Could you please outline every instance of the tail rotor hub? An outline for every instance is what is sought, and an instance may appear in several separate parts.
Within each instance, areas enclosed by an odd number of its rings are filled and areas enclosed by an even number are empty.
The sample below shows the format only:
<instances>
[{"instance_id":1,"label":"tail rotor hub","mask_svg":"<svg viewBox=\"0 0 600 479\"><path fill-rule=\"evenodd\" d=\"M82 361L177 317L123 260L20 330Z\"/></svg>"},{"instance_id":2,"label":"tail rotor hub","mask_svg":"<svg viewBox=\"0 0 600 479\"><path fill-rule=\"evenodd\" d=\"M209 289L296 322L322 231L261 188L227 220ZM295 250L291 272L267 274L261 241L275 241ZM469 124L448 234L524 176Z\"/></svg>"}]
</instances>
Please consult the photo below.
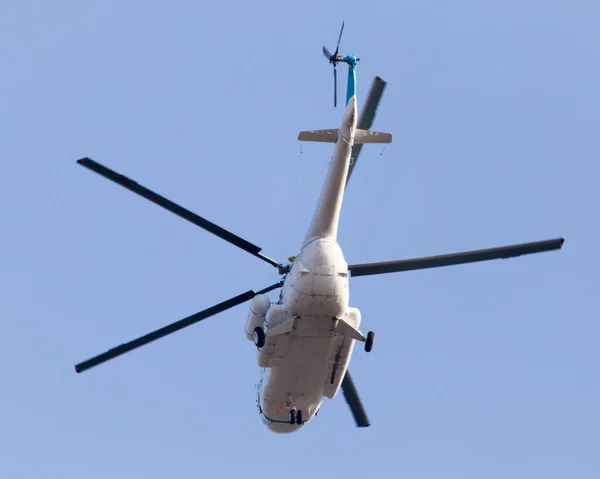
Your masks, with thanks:
<instances>
[{"instance_id":1,"label":"tail rotor hub","mask_svg":"<svg viewBox=\"0 0 600 479\"><path fill-rule=\"evenodd\" d=\"M332 54L324 45L322 48L323 54L328 60L330 64L333 64L334 84L334 107L337 106L337 72L336 67L338 63L342 62L346 63L351 67L355 67L359 59L354 56L343 56L339 55L339 48L342 35L344 27L344 21L343 23L340 32L335 52Z\"/></svg>"}]
</instances>

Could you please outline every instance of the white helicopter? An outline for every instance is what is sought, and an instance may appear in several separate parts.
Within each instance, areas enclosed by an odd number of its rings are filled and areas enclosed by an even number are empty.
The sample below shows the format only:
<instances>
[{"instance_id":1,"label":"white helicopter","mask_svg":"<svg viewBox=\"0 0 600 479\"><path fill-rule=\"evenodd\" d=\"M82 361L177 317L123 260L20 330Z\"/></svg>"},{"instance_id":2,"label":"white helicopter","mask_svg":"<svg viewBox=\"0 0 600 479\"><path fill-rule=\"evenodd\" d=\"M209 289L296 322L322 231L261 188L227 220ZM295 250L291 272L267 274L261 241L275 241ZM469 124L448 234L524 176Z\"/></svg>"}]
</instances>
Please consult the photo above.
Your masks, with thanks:
<instances>
[{"instance_id":1,"label":"white helicopter","mask_svg":"<svg viewBox=\"0 0 600 479\"><path fill-rule=\"evenodd\" d=\"M334 107L337 101L337 63L348 64L347 97L345 110L340 129L304 131L299 134L298 140L335 143L334 152L313 217L298 254L287 264L280 263L262 254L259 247L203 218L88 158L79 159L78 163L231 243L277 268L281 279L275 284L256 292L251 290L80 363L74 367L78 373L250 300L250 310L245 329L246 337L255 342L261 375L257 390L258 409L264 423L272 431L282 433L297 431L317 414L324 398L334 398L341 387L358 427L369 427L369 422L347 367L356 341L362 342L367 353L373 348L374 333L370 330L365 337L360 330L361 312L349 304L349 277L414 270L511 257L560 249L564 242L564 238L461 253L377 263L348 265L337 241L338 227L344 191L363 144L392 142L391 134L369 131L386 82L377 76L369 93L361 118L357 120L356 78L357 57L338 55L344 24L343 22L335 52L331 54L324 46L322 51L334 68ZM280 288L279 299L274 303L266 294Z\"/></svg>"}]
</instances>

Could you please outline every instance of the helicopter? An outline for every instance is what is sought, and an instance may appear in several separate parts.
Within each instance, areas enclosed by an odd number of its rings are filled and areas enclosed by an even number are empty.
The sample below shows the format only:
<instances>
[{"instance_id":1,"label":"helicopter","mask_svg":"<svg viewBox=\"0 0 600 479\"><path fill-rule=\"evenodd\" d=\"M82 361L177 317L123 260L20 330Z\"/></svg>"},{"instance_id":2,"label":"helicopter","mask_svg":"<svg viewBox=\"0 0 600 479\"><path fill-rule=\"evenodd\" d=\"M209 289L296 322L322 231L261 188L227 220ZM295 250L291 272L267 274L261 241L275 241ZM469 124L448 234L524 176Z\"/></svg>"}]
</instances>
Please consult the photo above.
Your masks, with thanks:
<instances>
[{"instance_id":1,"label":"helicopter","mask_svg":"<svg viewBox=\"0 0 600 479\"><path fill-rule=\"evenodd\" d=\"M358 56L338 54L344 26L343 22L334 54L323 46L323 54L333 66L334 84L334 107L337 106L337 64L346 64L348 69L345 107L340 127L336 129L303 131L298 134L298 141L333 143L333 154L312 218L297 254L284 264L263 254L260 247L167 199L126 177L87 157L79 159L77 163L238 247L277 269L279 281L258 291L250 290L75 365L76 372L80 373L161 338L249 301L250 305L245 327L245 337L255 345L260 378L256 388L257 408L264 424L275 433L296 432L317 415L325 398L333 399L341 389L357 426L363 428L371 425L348 368L356 343L363 344L365 352L371 352L375 336L373 331L361 332L361 311L350 303L350 278L439 267L505 258L562 249L564 238L444 255L361 264L348 264L338 241L339 222L345 190L364 144L389 144L393 135L370 130L387 82L379 77L375 77L359 119L356 91ZM279 289L278 297L274 302L267 294Z\"/></svg>"}]
</instances>

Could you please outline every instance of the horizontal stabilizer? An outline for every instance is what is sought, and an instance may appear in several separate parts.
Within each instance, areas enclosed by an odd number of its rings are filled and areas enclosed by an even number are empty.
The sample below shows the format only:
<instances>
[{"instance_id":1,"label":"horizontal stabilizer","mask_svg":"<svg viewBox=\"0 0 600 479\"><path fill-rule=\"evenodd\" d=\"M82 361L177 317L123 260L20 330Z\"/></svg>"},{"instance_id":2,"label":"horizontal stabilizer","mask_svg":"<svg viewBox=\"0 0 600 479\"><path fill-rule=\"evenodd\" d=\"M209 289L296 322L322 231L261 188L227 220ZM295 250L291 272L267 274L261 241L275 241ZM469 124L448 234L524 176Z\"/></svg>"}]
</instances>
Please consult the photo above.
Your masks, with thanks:
<instances>
[{"instance_id":1,"label":"horizontal stabilizer","mask_svg":"<svg viewBox=\"0 0 600 479\"><path fill-rule=\"evenodd\" d=\"M339 129L328 129L324 130L316 130L304 131L300 132L298 136L298 140L302 141L321 142L334 143L337 141L338 133Z\"/></svg>"},{"instance_id":2,"label":"horizontal stabilizer","mask_svg":"<svg viewBox=\"0 0 600 479\"><path fill-rule=\"evenodd\" d=\"M389 133L384 133L367 130L360 129L356 129L355 133L354 144L362 144L377 143L381 144L386 143L392 143L392 135Z\"/></svg>"}]
</instances>

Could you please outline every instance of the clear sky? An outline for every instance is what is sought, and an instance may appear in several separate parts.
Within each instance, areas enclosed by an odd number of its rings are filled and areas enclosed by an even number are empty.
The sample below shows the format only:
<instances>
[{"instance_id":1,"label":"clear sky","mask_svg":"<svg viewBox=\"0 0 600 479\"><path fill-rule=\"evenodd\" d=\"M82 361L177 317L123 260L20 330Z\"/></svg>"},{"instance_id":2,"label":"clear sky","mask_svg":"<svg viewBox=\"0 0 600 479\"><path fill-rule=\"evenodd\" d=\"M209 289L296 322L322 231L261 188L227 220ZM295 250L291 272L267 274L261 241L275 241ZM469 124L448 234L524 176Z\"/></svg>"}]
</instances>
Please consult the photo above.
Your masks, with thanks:
<instances>
[{"instance_id":1,"label":"clear sky","mask_svg":"<svg viewBox=\"0 0 600 479\"><path fill-rule=\"evenodd\" d=\"M597 1L409 1L281 2L105 1L99 2L11 0L0 3L0 201L2 216L0 287L0 477L6 479L140 477L366 477L543 479L600 477L599 267L600 5ZM321 54L321 44L334 48L341 20L347 21L341 52L359 56L358 97L361 104L375 74L389 81L373 128L395 135L390 147L365 146L345 198L339 239L350 264L440 254L565 236L563 251L509 260L351 280L351 302L362 310L364 329L376 331L375 348L368 356L358 347L350 366L373 427L357 430L342 395L325 402L318 418L296 435L278 436L263 427L254 402L258 375L254 346L243 335L248 307L244 305L78 376L74 363L252 288L260 289L278 280L275 269L74 163L87 155L263 247L266 254L284 261L299 248L322 184L332 145L297 144L299 130L338 127L343 109L333 109L331 69Z\"/></svg>"}]
</instances>

